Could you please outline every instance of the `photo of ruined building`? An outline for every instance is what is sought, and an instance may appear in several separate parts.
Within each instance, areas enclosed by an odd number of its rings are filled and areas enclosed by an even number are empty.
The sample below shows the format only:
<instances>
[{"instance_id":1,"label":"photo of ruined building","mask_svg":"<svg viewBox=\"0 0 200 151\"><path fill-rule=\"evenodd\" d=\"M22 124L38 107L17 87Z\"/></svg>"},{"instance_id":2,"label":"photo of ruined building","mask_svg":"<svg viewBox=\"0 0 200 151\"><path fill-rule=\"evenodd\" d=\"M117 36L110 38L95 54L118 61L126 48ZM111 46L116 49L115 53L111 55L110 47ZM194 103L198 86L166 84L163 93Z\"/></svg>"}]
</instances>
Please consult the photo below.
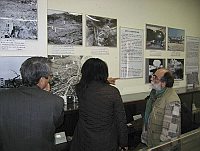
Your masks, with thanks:
<instances>
[{"instance_id":1,"label":"photo of ruined building","mask_svg":"<svg viewBox=\"0 0 200 151\"><path fill-rule=\"evenodd\" d=\"M22 84L21 76L20 74L20 70L21 64L29 57L15 57L5 56L1 56L0 59L0 88L13 88L20 87Z\"/></svg>"},{"instance_id":2,"label":"photo of ruined building","mask_svg":"<svg viewBox=\"0 0 200 151\"><path fill-rule=\"evenodd\" d=\"M37 0L1 0L0 3L0 38L10 38L26 40L37 40L38 38L38 22L37 20L38 16L37 4Z\"/></svg>"}]
</instances>

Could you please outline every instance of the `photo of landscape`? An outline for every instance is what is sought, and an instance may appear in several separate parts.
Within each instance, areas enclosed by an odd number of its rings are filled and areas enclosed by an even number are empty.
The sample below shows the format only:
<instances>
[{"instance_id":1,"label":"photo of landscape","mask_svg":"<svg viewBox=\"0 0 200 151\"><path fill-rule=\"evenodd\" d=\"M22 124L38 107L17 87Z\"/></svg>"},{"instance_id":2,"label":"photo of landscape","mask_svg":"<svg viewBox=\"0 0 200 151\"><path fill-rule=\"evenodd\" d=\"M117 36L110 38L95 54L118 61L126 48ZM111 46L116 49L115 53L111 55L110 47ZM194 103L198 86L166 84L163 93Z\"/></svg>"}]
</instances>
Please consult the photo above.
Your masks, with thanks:
<instances>
[{"instance_id":1,"label":"photo of landscape","mask_svg":"<svg viewBox=\"0 0 200 151\"><path fill-rule=\"evenodd\" d=\"M181 29L172 28L168 28L168 51L184 51L185 33L185 31Z\"/></svg>"},{"instance_id":2,"label":"photo of landscape","mask_svg":"<svg viewBox=\"0 0 200 151\"><path fill-rule=\"evenodd\" d=\"M82 33L82 15L75 13L66 12L62 11L52 10L49 9L48 12L47 20L48 24L48 44L55 45L82 45L82 38L83 40Z\"/></svg>"},{"instance_id":3,"label":"photo of landscape","mask_svg":"<svg viewBox=\"0 0 200 151\"><path fill-rule=\"evenodd\" d=\"M102 17L89 15L86 15L86 46L92 46L109 47L117 47L117 19L114 19Z\"/></svg>"}]
</instances>

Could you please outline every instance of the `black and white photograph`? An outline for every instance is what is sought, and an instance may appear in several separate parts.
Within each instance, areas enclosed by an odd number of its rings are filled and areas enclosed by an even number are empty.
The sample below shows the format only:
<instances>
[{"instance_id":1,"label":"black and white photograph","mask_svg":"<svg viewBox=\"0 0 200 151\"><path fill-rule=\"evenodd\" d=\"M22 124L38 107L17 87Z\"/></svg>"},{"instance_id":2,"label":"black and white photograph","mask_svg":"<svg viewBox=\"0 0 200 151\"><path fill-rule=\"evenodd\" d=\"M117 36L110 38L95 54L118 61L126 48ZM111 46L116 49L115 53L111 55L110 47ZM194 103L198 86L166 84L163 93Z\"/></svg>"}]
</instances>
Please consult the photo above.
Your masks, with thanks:
<instances>
[{"instance_id":1,"label":"black and white photograph","mask_svg":"<svg viewBox=\"0 0 200 151\"><path fill-rule=\"evenodd\" d=\"M117 47L117 19L114 19L102 17L89 15L86 15L86 46L91 46L108 47Z\"/></svg>"},{"instance_id":2,"label":"black and white photograph","mask_svg":"<svg viewBox=\"0 0 200 151\"><path fill-rule=\"evenodd\" d=\"M154 25L148 24L146 24L146 49L164 50L166 50L166 27Z\"/></svg>"},{"instance_id":3,"label":"black and white photograph","mask_svg":"<svg viewBox=\"0 0 200 151\"><path fill-rule=\"evenodd\" d=\"M173 75L175 80L183 80L184 78L184 59L167 59L167 66L168 70L170 70Z\"/></svg>"},{"instance_id":4,"label":"black and white photograph","mask_svg":"<svg viewBox=\"0 0 200 151\"><path fill-rule=\"evenodd\" d=\"M81 70L82 64L89 58L86 56L81 56L63 55L49 55L48 58L50 58L52 62L52 68L53 78L51 84L51 91L55 94L59 95L60 96L76 96L75 89L74 91L75 85L79 82L81 75Z\"/></svg>"},{"instance_id":5,"label":"black and white photograph","mask_svg":"<svg viewBox=\"0 0 200 151\"><path fill-rule=\"evenodd\" d=\"M153 58L155 59L151 58L146 58L145 62L146 66L146 76L145 83L149 83L151 82L151 78L154 73L155 73L157 69L162 68L164 67L165 69L165 59Z\"/></svg>"},{"instance_id":6,"label":"black and white photograph","mask_svg":"<svg viewBox=\"0 0 200 151\"><path fill-rule=\"evenodd\" d=\"M186 74L187 87L188 86L192 85L190 86L195 87L199 85L198 74L198 72L193 72L189 74Z\"/></svg>"},{"instance_id":7,"label":"black and white photograph","mask_svg":"<svg viewBox=\"0 0 200 151\"><path fill-rule=\"evenodd\" d=\"M22 82L20 73L20 69L21 65L28 57L10 57L4 56L6 57L1 56L3 57L0 57L0 88L14 88L18 87L22 85Z\"/></svg>"},{"instance_id":8,"label":"black and white photograph","mask_svg":"<svg viewBox=\"0 0 200 151\"><path fill-rule=\"evenodd\" d=\"M168 51L184 51L185 35L185 30L173 28L168 28Z\"/></svg>"},{"instance_id":9,"label":"black and white photograph","mask_svg":"<svg viewBox=\"0 0 200 151\"><path fill-rule=\"evenodd\" d=\"M38 16L37 4L37 0L0 0L0 38L11 38L23 40L37 40L38 38L38 22L37 20Z\"/></svg>"},{"instance_id":10,"label":"black and white photograph","mask_svg":"<svg viewBox=\"0 0 200 151\"><path fill-rule=\"evenodd\" d=\"M83 38L82 33L82 15L78 14L79 13L66 12L62 11L54 10L49 9L48 12L47 20L48 24L48 44L55 45L82 45Z\"/></svg>"}]
</instances>

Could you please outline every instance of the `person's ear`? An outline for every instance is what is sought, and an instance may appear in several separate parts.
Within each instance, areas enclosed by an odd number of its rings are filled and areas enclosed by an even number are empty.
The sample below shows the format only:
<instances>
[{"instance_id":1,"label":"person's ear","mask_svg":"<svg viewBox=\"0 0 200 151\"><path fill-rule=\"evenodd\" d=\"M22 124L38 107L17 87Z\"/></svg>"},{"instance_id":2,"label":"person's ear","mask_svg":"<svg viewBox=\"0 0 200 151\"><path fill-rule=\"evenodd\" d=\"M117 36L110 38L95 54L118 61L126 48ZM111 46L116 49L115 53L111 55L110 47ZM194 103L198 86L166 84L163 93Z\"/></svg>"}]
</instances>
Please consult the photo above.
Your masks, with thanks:
<instances>
[{"instance_id":1,"label":"person's ear","mask_svg":"<svg viewBox=\"0 0 200 151\"><path fill-rule=\"evenodd\" d=\"M166 82L164 81L162 82L161 80L161 87L164 88L166 87Z\"/></svg>"},{"instance_id":2,"label":"person's ear","mask_svg":"<svg viewBox=\"0 0 200 151\"><path fill-rule=\"evenodd\" d=\"M48 86L48 79L44 77L41 77L39 80L38 84L36 85L41 89L46 89Z\"/></svg>"}]
</instances>

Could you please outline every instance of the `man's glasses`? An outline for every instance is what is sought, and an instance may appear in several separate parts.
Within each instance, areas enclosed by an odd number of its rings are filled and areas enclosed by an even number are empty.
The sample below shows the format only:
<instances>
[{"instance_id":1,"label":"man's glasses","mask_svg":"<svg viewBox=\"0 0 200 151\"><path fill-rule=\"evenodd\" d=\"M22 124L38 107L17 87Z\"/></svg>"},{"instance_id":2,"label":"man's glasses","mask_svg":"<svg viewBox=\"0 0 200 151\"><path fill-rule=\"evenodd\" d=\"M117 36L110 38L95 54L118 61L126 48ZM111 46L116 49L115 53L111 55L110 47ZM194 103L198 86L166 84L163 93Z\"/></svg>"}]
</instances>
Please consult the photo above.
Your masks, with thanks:
<instances>
[{"instance_id":1,"label":"man's glasses","mask_svg":"<svg viewBox=\"0 0 200 151\"><path fill-rule=\"evenodd\" d=\"M151 80L158 81L160 81L160 79L154 74L152 75L151 76Z\"/></svg>"},{"instance_id":2,"label":"man's glasses","mask_svg":"<svg viewBox=\"0 0 200 151\"><path fill-rule=\"evenodd\" d=\"M53 74L51 74L48 76L44 78L48 79L48 82L50 85L51 86L55 84L53 80Z\"/></svg>"}]
</instances>

